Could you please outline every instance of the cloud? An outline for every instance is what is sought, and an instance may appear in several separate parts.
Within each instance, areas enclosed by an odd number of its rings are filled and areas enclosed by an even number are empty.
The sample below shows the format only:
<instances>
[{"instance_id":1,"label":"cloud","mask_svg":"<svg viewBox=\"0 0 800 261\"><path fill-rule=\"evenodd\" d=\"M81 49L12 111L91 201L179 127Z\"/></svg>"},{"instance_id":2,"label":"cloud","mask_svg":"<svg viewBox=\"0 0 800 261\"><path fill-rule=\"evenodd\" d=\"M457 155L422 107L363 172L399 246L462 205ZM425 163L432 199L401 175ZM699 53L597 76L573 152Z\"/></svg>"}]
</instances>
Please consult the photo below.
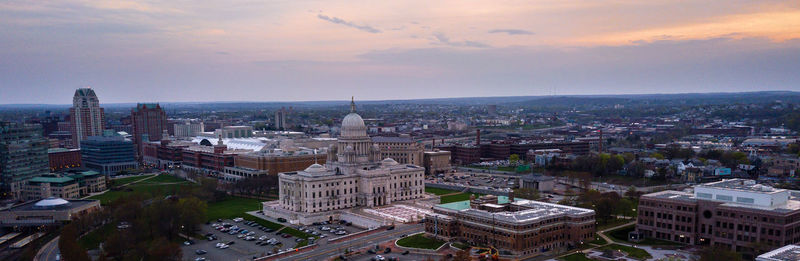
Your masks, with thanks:
<instances>
[{"instance_id":1,"label":"cloud","mask_svg":"<svg viewBox=\"0 0 800 261\"><path fill-rule=\"evenodd\" d=\"M381 33L381 30L380 30L368 25L358 25L352 22L344 20L340 18L336 17L330 17L325 15L319 14L316 16L320 19L328 21L334 23L343 25L360 30L365 32L372 33Z\"/></svg>"},{"instance_id":2,"label":"cloud","mask_svg":"<svg viewBox=\"0 0 800 261\"><path fill-rule=\"evenodd\" d=\"M433 35L439 43L444 44L449 46L460 47L468 47L485 48L490 47L490 45L480 42L467 40L458 42L451 41L448 36L447 37L444 33L438 32L434 32Z\"/></svg>"},{"instance_id":3,"label":"cloud","mask_svg":"<svg viewBox=\"0 0 800 261\"><path fill-rule=\"evenodd\" d=\"M505 33L511 35L533 35L534 33L529 31L518 29L494 29L487 32L492 34L497 33Z\"/></svg>"}]
</instances>

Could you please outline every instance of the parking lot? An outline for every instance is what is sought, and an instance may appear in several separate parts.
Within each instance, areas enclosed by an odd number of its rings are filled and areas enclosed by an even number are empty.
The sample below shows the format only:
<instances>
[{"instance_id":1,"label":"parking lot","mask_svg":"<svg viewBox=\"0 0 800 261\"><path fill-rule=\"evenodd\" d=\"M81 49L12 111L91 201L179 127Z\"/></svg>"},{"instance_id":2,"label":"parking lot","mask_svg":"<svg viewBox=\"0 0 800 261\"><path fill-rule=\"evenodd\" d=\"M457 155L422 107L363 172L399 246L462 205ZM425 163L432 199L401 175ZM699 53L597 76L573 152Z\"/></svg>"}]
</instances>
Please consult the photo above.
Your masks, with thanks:
<instances>
[{"instance_id":1,"label":"parking lot","mask_svg":"<svg viewBox=\"0 0 800 261\"><path fill-rule=\"evenodd\" d=\"M307 226L295 226L295 228L299 230L313 235L322 239L330 239L339 237L362 231L364 230L343 222L334 221L330 223L327 222L309 225ZM328 240L317 240L320 242L326 241Z\"/></svg>"},{"instance_id":2,"label":"parking lot","mask_svg":"<svg viewBox=\"0 0 800 261\"><path fill-rule=\"evenodd\" d=\"M261 229L258 224L248 225L245 220L238 222L231 220L221 220L221 222L214 222L208 225L204 225L200 234L204 235L211 234L217 239L209 240L206 238L195 240L194 244L182 247L184 260L194 260L199 257L207 258L205 260L250 260L254 257L264 256L279 251L289 251L296 247L298 243L298 238L289 235L279 234L279 231L271 231L267 228ZM228 232L223 232L211 226L224 224ZM227 247L221 248L216 245L223 242ZM204 254L198 254L196 250L202 250L208 252ZM252 232L251 238L247 238L247 234ZM247 230L243 235L241 230Z\"/></svg>"}]
</instances>

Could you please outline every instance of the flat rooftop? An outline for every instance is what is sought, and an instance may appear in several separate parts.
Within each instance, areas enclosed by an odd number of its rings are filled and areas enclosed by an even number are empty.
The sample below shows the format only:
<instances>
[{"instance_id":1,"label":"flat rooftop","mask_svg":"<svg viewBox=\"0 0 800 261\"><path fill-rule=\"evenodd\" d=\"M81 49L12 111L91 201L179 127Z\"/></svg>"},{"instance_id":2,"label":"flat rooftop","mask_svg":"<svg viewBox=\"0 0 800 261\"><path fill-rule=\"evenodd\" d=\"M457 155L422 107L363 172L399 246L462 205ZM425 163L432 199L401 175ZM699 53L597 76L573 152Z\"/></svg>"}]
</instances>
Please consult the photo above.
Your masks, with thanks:
<instances>
[{"instance_id":1,"label":"flat rooftop","mask_svg":"<svg viewBox=\"0 0 800 261\"><path fill-rule=\"evenodd\" d=\"M75 208L87 205L99 200L67 200L68 202L67 204L59 205L51 207L45 208L36 207L35 204L40 201L36 200L35 201L31 201L20 204L21 205L13 206L5 211L27 211L50 210L66 210Z\"/></svg>"},{"instance_id":2,"label":"flat rooftop","mask_svg":"<svg viewBox=\"0 0 800 261\"><path fill-rule=\"evenodd\" d=\"M758 261L795 261L800 260L800 245L789 245L782 247L760 255L755 259Z\"/></svg>"},{"instance_id":3,"label":"flat rooftop","mask_svg":"<svg viewBox=\"0 0 800 261\"><path fill-rule=\"evenodd\" d=\"M777 189L767 185L757 184L754 180L736 179L727 179L720 181L714 182L697 185L697 186L702 187L708 187L721 189L742 191L769 194L786 190L781 189Z\"/></svg>"},{"instance_id":4,"label":"flat rooftop","mask_svg":"<svg viewBox=\"0 0 800 261\"><path fill-rule=\"evenodd\" d=\"M470 208L468 201L455 202L436 206L457 211L462 214L471 215L480 217L489 218L502 222L514 223L529 222L560 215L577 215L589 213L593 213L593 210L543 202L521 199L517 199L512 204L523 208L523 210L517 211L494 212L494 213L482 210ZM506 196L506 203L500 202L498 196L498 204L506 204L508 199Z\"/></svg>"}]
</instances>

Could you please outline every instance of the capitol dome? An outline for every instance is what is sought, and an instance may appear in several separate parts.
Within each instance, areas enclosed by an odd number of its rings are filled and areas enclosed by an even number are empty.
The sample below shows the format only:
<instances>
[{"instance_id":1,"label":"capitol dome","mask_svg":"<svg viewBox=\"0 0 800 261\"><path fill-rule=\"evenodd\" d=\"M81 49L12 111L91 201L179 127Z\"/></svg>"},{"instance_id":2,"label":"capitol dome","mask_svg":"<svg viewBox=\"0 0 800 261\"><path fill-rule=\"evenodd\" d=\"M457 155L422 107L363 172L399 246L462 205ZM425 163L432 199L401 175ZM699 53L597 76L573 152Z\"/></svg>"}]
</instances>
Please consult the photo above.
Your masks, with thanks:
<instances>
[{"instance_id":1,"label":"capitol dome","mask_svg":"<svg viewBox=\"0 0 800 261\"><path fill-rule=\"evenodd\" d=\"M355 106L354 101L351 101L351 113L345 116L342 122L341 132L341 136L346 137L362 137L367 136L366 131L367 129L363 120L361 116L355 112Z\"/></svg>"}]
</instances>

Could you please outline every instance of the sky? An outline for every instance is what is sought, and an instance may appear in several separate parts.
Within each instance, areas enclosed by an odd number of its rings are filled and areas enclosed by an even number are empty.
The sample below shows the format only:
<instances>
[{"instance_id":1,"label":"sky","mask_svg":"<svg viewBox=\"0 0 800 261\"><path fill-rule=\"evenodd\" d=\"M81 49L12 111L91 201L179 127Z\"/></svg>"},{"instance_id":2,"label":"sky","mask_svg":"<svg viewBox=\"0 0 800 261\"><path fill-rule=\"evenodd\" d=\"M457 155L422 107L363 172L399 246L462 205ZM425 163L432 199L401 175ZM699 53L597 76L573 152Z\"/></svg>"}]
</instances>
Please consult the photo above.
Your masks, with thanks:
<instances>
[{"instance_id":1,"label":"sky","mask_svg":"<svg viewBox=\"0 0 800 261\"><path fill-rule=\"evenodd\" d=\"M362 100L495 96L673 93L781 90L800 91L800 5L795 1L751 1L729 0L688 1L562 0L524 1L407 0L399 1L217 1L49 1L7 0L0 2L0 104L69 104L75 89L88 86L95 90L102 103L142 102L347 100L352 96Z\"/></svg>"}]
</instances>

